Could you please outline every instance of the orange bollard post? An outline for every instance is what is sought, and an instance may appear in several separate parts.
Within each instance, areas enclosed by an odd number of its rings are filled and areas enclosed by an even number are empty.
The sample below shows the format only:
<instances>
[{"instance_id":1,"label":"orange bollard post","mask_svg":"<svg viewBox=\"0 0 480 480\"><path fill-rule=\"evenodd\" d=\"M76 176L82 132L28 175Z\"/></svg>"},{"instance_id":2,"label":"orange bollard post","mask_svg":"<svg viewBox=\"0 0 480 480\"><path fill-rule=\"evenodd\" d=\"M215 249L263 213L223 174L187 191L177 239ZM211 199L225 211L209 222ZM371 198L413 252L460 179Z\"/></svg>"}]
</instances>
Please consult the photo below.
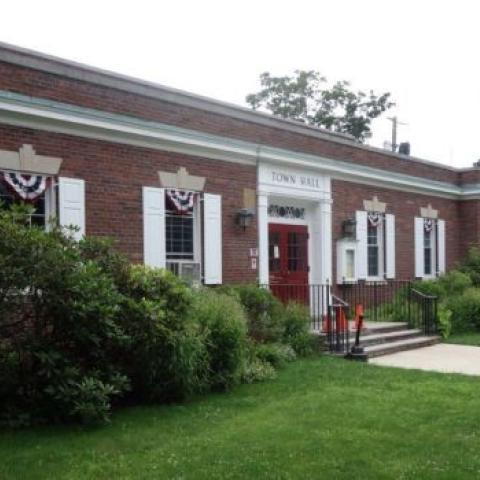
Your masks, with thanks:
<instances>
[{"instance_id":1,"label":"orange bollard post","mask_svg":"<svg viewBox=\"0 0 480 480\"><path fill-rule=\"evenodd\" d=\"M363 306L362 304L357 304L355 308L355 329L357 330L362 328L363 324L364 311ZM361 319L362 321L359 320Z\"/></svg>"}]
</instances>

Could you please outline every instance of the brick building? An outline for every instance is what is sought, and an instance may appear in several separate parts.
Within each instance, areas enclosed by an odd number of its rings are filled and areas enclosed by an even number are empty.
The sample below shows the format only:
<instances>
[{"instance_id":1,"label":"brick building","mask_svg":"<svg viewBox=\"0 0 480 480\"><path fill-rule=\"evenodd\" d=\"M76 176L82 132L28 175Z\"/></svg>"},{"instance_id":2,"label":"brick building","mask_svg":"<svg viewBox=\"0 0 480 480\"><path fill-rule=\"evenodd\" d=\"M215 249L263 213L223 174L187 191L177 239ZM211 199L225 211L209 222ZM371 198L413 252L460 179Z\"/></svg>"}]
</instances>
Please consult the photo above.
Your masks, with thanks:
<instances>
[{"instance_id":1,"label":"brick building","mask_svg":"<svg viewBox=\"0 0 480 480\"><path fill-rule=\"evenodd\" d=\"M461 170L359 144L348 137L202 97L0 43L0 196L6 204L19 199L11 182L20 181L24 187L33 178L48 178L45 190L40 187L33 222L45 224L52 215L62 224L79 225L79 234L114 237L131 260L172 269L180 275L197 277L207 284L248 281L294 284L354 283L360 281L433 277L453 266L480 237L480 168Z\"/></svg>"}]
</instances>

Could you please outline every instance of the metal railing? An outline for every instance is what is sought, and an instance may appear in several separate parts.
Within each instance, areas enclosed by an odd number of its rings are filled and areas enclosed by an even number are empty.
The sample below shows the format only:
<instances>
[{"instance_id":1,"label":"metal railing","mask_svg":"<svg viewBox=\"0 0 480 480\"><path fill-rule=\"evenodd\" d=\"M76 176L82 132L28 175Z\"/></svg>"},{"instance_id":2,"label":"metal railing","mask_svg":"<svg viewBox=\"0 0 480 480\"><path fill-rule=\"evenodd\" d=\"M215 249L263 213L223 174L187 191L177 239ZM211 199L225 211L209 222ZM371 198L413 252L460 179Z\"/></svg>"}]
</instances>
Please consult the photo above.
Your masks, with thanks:
<instances>
[{"instance_id":1,"label":"metal railing","mask_svg":"<svg viewBox=\"0 0 480 480\"><path fill-rule=\"evenodd\" d=\"M409 310L408 302L409 294L412 284L411 280L386 280L382 281L362 281L352 284L343 284L338 286L339 293L352 308L360 304L363 306L365 319L369 321L404 321L408 318ZM355 312L349 312L351 315Z\"/></svg>"},{"instance_id":2,"label":"metal railing","mask_svg":"<svg viewBox=\"0 0 480 480\"><path fill-rule=\"evenodd\" d=\"M355 318L357 305L362 305L365 321L407 322L410 328L417 328L427 335L436 333L438 305L437 297L425 294L413 288L413 282L409 280L386 280L371 282L360 282L353 284L332 286L328 284L271 284L267 286L275 296L285 303L292 302L303 304L309 309L312 323L312 330L325 336L327 349L333 353L347 354L349 350L351 330L348 323Z\"/></svg>"},{"instance_id":3,"label":"metal railing","mask_svg":"<svg viewBox=\"0 0 480 480\"><path fill-rule=\"evenodd\" d=\"M437 331L438 298L435 296L425 294L413 288L409 289L409 299L408 303L409 309L408 322L410 327L422 330L425 335L434 335Z\"/></svg>"},{"instance_id":4,"label":"metal railing","mask_svg":"<svg viewBox=\"0 0 480 480\"><path fill-rule=\"evenodd\" d=\"M327 284L273 284L265 285L275 296L285 303L294 302L302 304L306 306L310 313L312 330L315 332L325 336L327 349L333 353L348 353L349 337L348 311L349 307L348 303L335 294L331 285Z\"/></svg>"}]
</instances>

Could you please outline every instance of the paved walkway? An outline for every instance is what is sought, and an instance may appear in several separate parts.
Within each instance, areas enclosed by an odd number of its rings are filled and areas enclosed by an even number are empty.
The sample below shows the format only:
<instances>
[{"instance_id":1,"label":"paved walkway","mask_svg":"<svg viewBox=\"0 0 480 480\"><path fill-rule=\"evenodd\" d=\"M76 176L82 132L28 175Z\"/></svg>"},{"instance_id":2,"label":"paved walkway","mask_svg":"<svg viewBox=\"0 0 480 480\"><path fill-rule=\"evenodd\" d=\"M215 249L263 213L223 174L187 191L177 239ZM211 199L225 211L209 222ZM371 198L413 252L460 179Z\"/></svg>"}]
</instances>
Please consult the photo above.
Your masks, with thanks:
<instances>
[{"instance_id":1,"label":"paved walkway","mask_svg":"<svg viewBox=\"0 0 480 480\"><path fill-rule=\"evenodd\" d=\"M431 346L392 354L370 359L369 363L385 366L443 372L444 373L457 373L480 376L480 347L476 347L450 344L439 344Z\"/></svg>"}]
</instances>

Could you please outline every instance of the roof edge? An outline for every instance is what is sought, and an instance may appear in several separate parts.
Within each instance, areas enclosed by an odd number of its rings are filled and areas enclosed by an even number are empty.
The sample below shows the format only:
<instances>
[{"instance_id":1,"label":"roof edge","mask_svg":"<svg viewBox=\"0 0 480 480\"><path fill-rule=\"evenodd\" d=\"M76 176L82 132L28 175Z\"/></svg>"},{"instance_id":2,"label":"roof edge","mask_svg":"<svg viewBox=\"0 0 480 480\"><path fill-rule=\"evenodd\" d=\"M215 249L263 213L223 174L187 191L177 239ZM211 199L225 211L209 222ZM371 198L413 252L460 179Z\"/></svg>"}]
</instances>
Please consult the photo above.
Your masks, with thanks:
<instances>
[{"instance_id":1,"label":"roof edge","mask_svg":"<svg viewBox=\"0 0 480 480\"><path fill-rule=\"evenodd\" d=\"M218 114L250 122L255 123L353 147L405 161L423 164L455 173L478 170L478 167L456 168L433 161L400 154L357 142L353 137L300 123L293 120L279 118L267 113L252 110L246 107L204 96L100 68L22 47L0 41L0 60L9 63L90 83L120 90Z\"/></svg>"}]
</instances>

